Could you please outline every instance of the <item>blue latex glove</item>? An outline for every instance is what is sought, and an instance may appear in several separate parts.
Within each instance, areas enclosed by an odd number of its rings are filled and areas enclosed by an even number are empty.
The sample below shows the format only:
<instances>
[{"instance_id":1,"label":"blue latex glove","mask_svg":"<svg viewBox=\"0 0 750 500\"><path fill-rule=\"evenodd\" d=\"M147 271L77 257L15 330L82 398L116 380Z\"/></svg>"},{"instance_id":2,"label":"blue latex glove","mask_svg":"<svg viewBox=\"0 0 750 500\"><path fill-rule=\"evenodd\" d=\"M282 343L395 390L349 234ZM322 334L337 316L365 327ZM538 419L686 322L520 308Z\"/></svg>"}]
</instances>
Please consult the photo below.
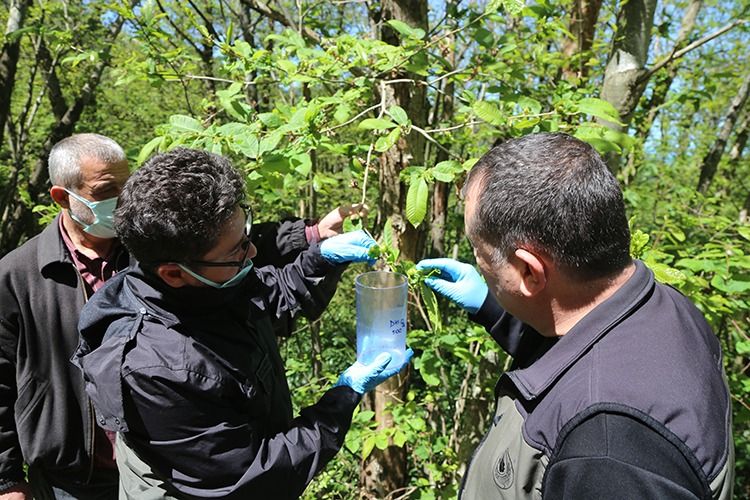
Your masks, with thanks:
<instances>
[{"instance_id":1,"label":"blue latex glove","mask_svg":"<svg viewBox=\"0 0 750 500\"><path fill-rule=\"evenodd\" d=\"M438 269L442 272L439 277L426 278L425 283L435 291L456 303L470 313L476 313L482 305L488 294L488 288L484 280L477 270L471 265L447 258L440 258L436 259L425 259L416 264L416 268L421 270L432 269Z\"/></svg>"},{"instance_id":2,"label":"blue latex glove","mask_svg":"<svg viewBox=\"0 0 750 500\"><path fill-rule=\"evenodd\" d=\"M322 256L329 262L333 264L341 264L351 262L367 262L372 265L376 260L368 256L369 248L377 244L375 240L363 230L357 230L328 238L321 242L320 249Z\"/></svg>"},{"instance_id":3,"label":"blue latex glove","mask_svg":"<svg viewBox=\"0 0 750 500\"><path fill-rule=\"evenodd\" d=\"M335 386L348 386L358 393L362 395L368 392L387 379L400 372L410 361L413 355L412 349L408 348L406 349L403 361L400 365L393 367L386 368L392 358L390 353L384 352L378 355L372 363L366 365L358 361L353 364L341 374Z\"/></svg>"}]
</instances>

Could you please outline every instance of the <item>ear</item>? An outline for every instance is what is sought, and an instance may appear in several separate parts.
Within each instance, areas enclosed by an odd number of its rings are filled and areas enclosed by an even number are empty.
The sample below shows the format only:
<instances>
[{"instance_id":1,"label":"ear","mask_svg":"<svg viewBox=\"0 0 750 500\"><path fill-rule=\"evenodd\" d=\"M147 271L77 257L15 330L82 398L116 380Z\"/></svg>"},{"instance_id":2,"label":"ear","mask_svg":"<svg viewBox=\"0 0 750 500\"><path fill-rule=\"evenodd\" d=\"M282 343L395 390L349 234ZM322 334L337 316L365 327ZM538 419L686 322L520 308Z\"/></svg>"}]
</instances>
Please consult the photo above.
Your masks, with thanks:
<instances>
[{"instance_id":1,"label":"ear","mask_svg":"<svg viewBox=\"0 0 750 500\"><path fill-rule=\"evenodd\" d=\"M50 189L50 195L53 201L58 204L61 208L65 209L69 209L70 204L69 201L69 195L62 186L53 185Z\"/></svg>"},{"instance_id":2,"label":"ear","mask_svg":"<svg viewBox=\"0 0 750 500\"><path fill-rule=\"evenodd\" d=\"M523 295L530 298L536 296L544 290L547 284L548 276L544 261L542 257L534 253L522 248L517 248L514 253L519 262L520 279L519 290Z\"/></svg>"},{"instance_id":3,"label":"ear","mask_svg":"<svg viewBox=\"0 0 750 500\"><path fill-rule=\"evenodd\" d=\"M193 281L191 277L180 268L177 264L171 263L159 264L155 270L155 273L168 285L173 288L180 288L186 286L191 286Z\"/></svg>"}]
</instances>

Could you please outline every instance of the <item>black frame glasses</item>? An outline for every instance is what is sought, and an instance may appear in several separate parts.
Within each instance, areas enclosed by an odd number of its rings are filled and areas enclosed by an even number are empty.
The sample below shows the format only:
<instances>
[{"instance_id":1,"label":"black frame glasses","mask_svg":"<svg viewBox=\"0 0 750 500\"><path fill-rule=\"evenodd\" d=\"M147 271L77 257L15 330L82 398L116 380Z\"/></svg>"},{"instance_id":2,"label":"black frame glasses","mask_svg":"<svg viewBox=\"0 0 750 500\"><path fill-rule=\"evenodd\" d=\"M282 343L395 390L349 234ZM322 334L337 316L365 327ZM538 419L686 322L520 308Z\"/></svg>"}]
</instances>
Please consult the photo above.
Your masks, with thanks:
<instances>
[{"instance_id":1,"label":"black frame glasses","mask_svg":"<svg viewBox=\"0 0 750 500\"><path fill-rule=\"evenodd\" d=\"M251 208L246 205L239 205L245 215L245 238L241 244L241 249L244 251L242 259L238 261L229 261L217 262L197 260L186 261L185 264L193 266L212 267L235 267L242 269L245 265L251 244L253 219L253 214Z\"/></svg>"}]
</instances>

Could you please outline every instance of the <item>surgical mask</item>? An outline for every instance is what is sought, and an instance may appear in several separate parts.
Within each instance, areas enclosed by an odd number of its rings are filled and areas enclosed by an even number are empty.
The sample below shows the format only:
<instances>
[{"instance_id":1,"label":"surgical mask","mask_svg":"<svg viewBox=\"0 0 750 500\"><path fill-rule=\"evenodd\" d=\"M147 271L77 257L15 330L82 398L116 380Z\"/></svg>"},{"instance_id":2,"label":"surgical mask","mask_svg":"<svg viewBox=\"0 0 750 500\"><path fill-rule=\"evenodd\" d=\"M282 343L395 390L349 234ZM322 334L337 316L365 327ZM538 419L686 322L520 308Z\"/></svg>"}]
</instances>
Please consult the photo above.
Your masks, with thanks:
<instances>
[{"instance_id":1,"label":"surgical mask","mask_svg":"<svg viewBox=\"0 0 750 500\"><path fill-rule=\"evenodd\" d=\"M218 283L202 276L198 274L181 264L177 264L180 268L199 281L213 288L222 289L232 287L238 285L247 275L252 269L253 265L252 261L248 259L245 264L237 273L237 274L228 280L222 283Z\"/></svg>"},{"instance_id":2,"label":"surgical mask","mask_svg":"<svg viewBox=\"0 0 750 500\"><path fill-rule=\"evenodd\" d=\"M74 193L67 189L64 189L67 193L88 207L94 215L94 220L90 225L84 222L69 209L69 213L72 219L81 226L86 233L99 238L108 239L116 237L114 226L114 211L117 205L118 198L116 197L94 202L88 200Z\"/></svg>"}]
</instances>

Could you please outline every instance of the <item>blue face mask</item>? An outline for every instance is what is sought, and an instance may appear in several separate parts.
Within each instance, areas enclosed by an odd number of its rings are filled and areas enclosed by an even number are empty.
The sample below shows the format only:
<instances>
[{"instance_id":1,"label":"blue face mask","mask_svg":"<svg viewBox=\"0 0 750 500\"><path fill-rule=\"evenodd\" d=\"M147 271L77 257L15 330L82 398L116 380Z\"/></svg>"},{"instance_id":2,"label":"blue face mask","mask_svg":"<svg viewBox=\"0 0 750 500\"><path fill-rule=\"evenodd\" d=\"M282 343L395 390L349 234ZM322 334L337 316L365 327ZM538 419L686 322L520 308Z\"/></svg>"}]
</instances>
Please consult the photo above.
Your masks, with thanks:
<instances>
[{"instance_id":1,"label":"blue face mask","mask_svg":"<svg viewBox=\"0 0 750 500\"><path fill-rule=\"evenodd\" d=\"M88 207L94 215L94 220L91 224L87 224L74 214L72 211L68 210L72 219L81 226L85 232L99 238L110 239L116 236L114 228L114 211L117 205L118 198L115 197L95 202L90 201L74 193L67 189L64 189L68 194Z\"/></svg>"},{"instance_id":2,"label":"blue face mask","mask_svg":"<svg viewBox=\"0 0 750 500\"><path fill-rule=\"evenodd\" d=\"M237 274L228 280L222 283L218 283L202 276L198 274L181 264L177 264L180 268L199 281L211 287L219 289L227 288L238 285L247 275L252 269L253 265L252 261L248 259L245 264L237 273Z\"/></svg>"}]
</instances>

